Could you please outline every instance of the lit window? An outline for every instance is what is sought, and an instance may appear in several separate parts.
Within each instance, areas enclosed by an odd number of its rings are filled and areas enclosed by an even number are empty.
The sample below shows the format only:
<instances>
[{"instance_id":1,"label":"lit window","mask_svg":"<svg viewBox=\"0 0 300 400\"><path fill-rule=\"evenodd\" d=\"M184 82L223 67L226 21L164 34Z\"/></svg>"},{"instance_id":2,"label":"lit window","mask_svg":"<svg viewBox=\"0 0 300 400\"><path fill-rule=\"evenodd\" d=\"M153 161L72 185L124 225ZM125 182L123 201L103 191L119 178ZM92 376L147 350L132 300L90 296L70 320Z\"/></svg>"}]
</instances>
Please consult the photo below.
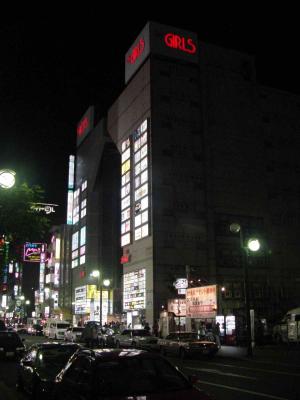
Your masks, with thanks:
<instances>
[{"instance_id":1,"label":"lit window","mask_svg":"<svg viewBox=\"0 0 300 400\"><path fill-rule=\"evenodd\" d=\"M135 163L139 162L141 158L141 152L139 151L135 154L134 159Z\"/></svg>"},{"instance_id":2,"label":"lit window","mask_svg":"<svg viewBox=\"0 0 300 400\"><path fill-rule=\"evenodd\" d=\"M127 210L122 211L121 216L121 222L123 222L128 219L130 218L130 208L125 209Z\"/></svg>"},{"instance_id":3,"label":"lit window","mask_svg":"<svg viewBox=\"0 0 300 400\"><path fill-rule=\"evenodd\" d=\"M85 226L81 228L80 233L80 246L84 245L86 242L86 226Z\"/></svg>"},{"instance_id":4,"label":"lit window","mask_svg":"<svg viewBox=\"0 0 300 400\"><path fill-rule=\"evenodd\" d=\"M81 218L85 217L86 215L86 208L84 208L81 212Z\"/></svg>"},{"instance_id":5,"label":"lit window","mask_svg":"<svg viewBox=\"0 0 300 400\"><path fill-rule=\"evenodd\" d=\"M122 185L123 187L126 183L130 182L130 172L127 172L126 174L122 176Z\"/></svg>"},{"instance_id":6,"label":"lit window","mask_svg":"<svg viewBox=\"0 0 300 400\"><path fill-rule=\"evenodd\" d=\"M80 257L80 265L84 264L86 259L86 256L84 255Z\"/></svg>"},{"instance_id":7,"label":"lit window","mask_svg":"<svg viewBox=\"0 0 300 400\"><path fill-rule=\"evenodd\" d=\"M121 236L121 245L122 247L130 243L130 233L126 233L125 235Z\"/></svg>"},{"instance_id":8,"label":"lit window","mask_svg":"<svg viewBox=\"0 0 300 400\"><path fill-rule=\"evenodd\" d=\"M141 141L141 146L143 146L146 142L147 144L147 132L146 132L141 136L140 143Z\"/></svg>"},{"instance_id":9,"label":"lit window","mask_svg":"<svg viewBox=\"0 0 300 400\"><path fill-rule=\"evenodd\" d=\"M87 204L87 199L84 199L81 203L81 209L85 208Z\"/></svg>"},{"instance_id":10,"label":"lit window","mask_svg":"<svg viewBox=\"0 0 300 400\"><path fill-rule=\"evenodd\" d=\"M141 163L139 163L135 165L135 175L138 175L141 171Z\"/></svg>"},{"instance_id":11,"label":"lit window","mask_svg":"<svg viewBox=\"0 0 300 400\"><path fill-rule=\"evenodd\" d=\"M134 150L135 152L139 149L141 144L140 139L137 139L134 143Z\"/></svg>"},{"instance_id":12,"label":"lit window","mask_svg":"<svg viewBox=\"0 0 300 400\"><path fill-rule=\"evenodd\" d=\"M141 209L142 211L148 208L148 196L144 197L146 198L141 199Z\"/></svg>"},{"instance_id":13,"label":"lit window","mask_svg":"<svg viewBox=\"0 0 300 400\"><path fill-rule=\"evenodd\" d=\"M81 248L80 246L80 256L84 255L86 252L86 246L82 246Z\"/></svg>"},{"instance_id":14,"label":"lit window","mask_svg":"<svg viewBox=\"0 0 300 400\"><path fill-rule=\"evenodd\" d=\"M143 122L140 127L142 133L147 130L147 120L143 121Z\"/></svg>"},{"instance_id":15,"label":"lit window","mask_svg":"<svg viewBox=\"0 0 300 400\"><path fill-rule=\"evenodd\" d=\"M137 228L139 229L135 229L135 240L138 240L142 238L141 228Z\"/></svg>"},{"instance_id":16,"label":"lit window","mask_svg":"<svg viewBox=\"0 0 300 400\"><path fill-rule=\"evenodd\" d=\"M135 200L138 200L148 194L148 185L147 183L145 184L135 191Z\"/></svg>"},{"instance_id":17,"label":"lit window","mask_svg":"<svg viewBox=\"0 0 300 400\"><path fill-rule=\"evenodd\" d=\"M72 259L74 259L78 257L78 250L76 250L72 252Z\"/></svg>"},{"instance_id":18,"label":"lit window","mask_svg":"<svg viewBox=\"0 0 300 400\"><path fill-rule=\"evenodd\" d=\"M141 171L145 170L148 166L148 160L149 159L145 158L141 161L140 166L141 164Z\"/></svg>"},{"instance_id":19,"label":"lit window","mask_svg":"<svg viewBox=\"0 0 300 400\"><path fill-rule=\"evenodd\" d=\"M72 268L74 268L78 266L78 258L72 261Z\"/></svg>"},{"instance_id":20,"label":"lit window","mask_svg":"<svg viewBox=\"0 0 300 400\"><path fill-rule=\"evenodd\" d=\"M81 188L82 192L87 188L87 180L85 180L82 184Z\"/></svg>"},{"instance_id":21,"label":"lit window","mask_svg":"<svg viewBox=\"0 0 300 400\"><path fill-rule=\"evenodd\" d=\"M128 196L124 198L121 202L121 208L122 210L130 206L130 196Z\"/></svg>"},{"instance_id":22,"label":"lit window","mask_svg":"<svg viewBox=\"0 0 300 400\"><path fill-rule=\"evenodd\" d=\"M79 236L78 231L76 232L72 235L72 250L74 250L78 248L78 240Z\"/></svg>"},{"instance_id":23,"label":"lit window","mask_svg":"<svg viewBox=\"0 0 300 400\"><path fill-rule=\"evenodd\" d=\"M126 151L125 150L129 147L130 147L130 140L129 138L127 139L126 140L122 142L122 153Z\"/></svg>"},{"instance_id":24,"label":"lit window","mask_svg":"<svg viewBox=\"0 0 300 400\"><path fill-rule=\"evenodd\" d=\"M122 223L121 228L121 234L122 234L126 233L130 231L130 220L125 221L127 222Z\"/></svg>"},{"instance_id":25,"label":"lit window","mask_svg":"<svg viewBox=\"0 0 300 400\"><path fill-rule=\"evenodd\" d=\"M135 227L136 227L140 226L142 222L140 221L142 221L141 216L141 214L140 214L136 216L135 217Z\"/></svg>"},{"instance_id":26,"label":"lit window","mask_svg":"<svg viewBox=\"0 0 300 400\"><path fill-rule=\"evenodd\" d=\"M148 235L148 224L144 225L143 225L141 229L142 229L142 234L141 232L142 236L143 237L149 236Z\"/></svg>"},{"instance_id":27,"label":"lit window","mask_svg":"<svg viewBox=\"0 0 300 400\"><path fill-rule=\"evenodd\" d=\"M141 176L140 175L136 177L135 180L135 187L138 188L136 187L140 186L141 182Z\"/></svg>"},{"instance_id":28,"label":"lit window","mask_svg":"<svg viewBox=\"0 0 300 400\"><path fill-rule=\"evenodd\" d=\"M122 175L126 173L126 172L130 170L130 159L128 160L122 164L122 168L121 171Z\"/></svg>"},{"instance_id":29,"label":"lit window","mask_svg":"<svg viewBox=\"0 0 300 400\"><path fill-rule=\"evenodd\" d=\"M144 211L141 215L142 224L146 223L147 221L148 223L148 210Z\"/></svg>"},{"instance_id":30,"label":"lit window","mask_svg":"<svg viewBox=\"0 0 300 400\"><path fill-rule=\"evenodd\" d=\"M129 194L130 192L130 183L126 184L123 188L122 186L121 193L121 198L123 198Z\"/></svg>"},{"instance_id":31,"label":"lit window","mask_svg":"<svg viewBox=\"0 0 300 400\"><path fill-rule=\"evenodd\" d=\"M148 170L145 170L141 175L141 184L142 184L148 181Z\"/></svg>"},{"instance_id":32,"label":"lit window","mask_svg":"<svg viewBox=\"0 0 300 400\"><path fill-rule=\"evenodd\" d=\"M123 153L122 154L122 164L127 160L130 158L130 148L126 148L128 149Z\"/></svg>"},{"instance_id":33,"label":"lit window","mask_svg":"<svg viewBox=\"0 0 300 400\"><path fill-rule=\"evenodd\" d=\"M147 144L144 146L143 146L140 152L141 156L140 157L141 159L147 155Z\"/></svg>"}]
</instances>

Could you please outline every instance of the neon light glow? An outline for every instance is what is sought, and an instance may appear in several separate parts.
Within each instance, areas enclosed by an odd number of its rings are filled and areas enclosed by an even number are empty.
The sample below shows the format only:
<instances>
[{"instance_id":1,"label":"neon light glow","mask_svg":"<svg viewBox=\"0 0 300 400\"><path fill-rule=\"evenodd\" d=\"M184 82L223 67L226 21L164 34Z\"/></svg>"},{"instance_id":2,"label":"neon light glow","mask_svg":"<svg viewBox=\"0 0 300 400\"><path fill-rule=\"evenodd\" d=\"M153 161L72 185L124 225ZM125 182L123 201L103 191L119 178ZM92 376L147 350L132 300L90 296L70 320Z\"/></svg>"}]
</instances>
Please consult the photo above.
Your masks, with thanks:
<instances>
[{"instance_id":1,"label":"neon light glow","mask_svg":"<svg viewBox=\"0 0 300 400\"><path fill-rule=\"evenodd\" d=\"M195 54L197 49L195 44L191 38L188 38L182 37L173 33L167 33L164 38L165 43L168 47L182 51L191 54Z\"/></svg>"},{"instance_id":2,"label":"neon light glow","mask_svg":"<svg viewBox=\"0 0 300 400\"><path fill-rule=\"evenodd\" d=\"M144 50L145 46L145 42L143 38L141 38L138 43L133 49L131 53L127 58L127 63L134 64L139 57L140 57Z\"/></svg>"},{"instance_id":3,"label":"neon light glow","mask_svg":"<svg viewBox=\"0 0 300 400\"><path fill-rule=\"evenodd\" d=\"M77 136L83 136L83 135L87 130L89 128L90 124L88 117L84 117L82 121L78 124L77 131Z\"/></svg>"}]
</instances>

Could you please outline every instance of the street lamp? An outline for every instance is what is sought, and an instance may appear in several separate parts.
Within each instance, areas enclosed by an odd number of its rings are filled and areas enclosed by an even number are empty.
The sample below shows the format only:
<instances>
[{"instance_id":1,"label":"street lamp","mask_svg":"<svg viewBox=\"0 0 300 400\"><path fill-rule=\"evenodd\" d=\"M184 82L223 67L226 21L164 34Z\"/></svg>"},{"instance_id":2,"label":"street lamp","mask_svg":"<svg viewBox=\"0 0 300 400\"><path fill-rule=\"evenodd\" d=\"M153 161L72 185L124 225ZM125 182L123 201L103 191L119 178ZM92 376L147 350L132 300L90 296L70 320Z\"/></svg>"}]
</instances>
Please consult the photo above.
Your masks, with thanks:
<instances>
[{"instance_id":1,"label":"street lamp","mask_svg":"<svg viewBox=\"0 0 300 400\"><path fill-rule=\"evenodd\" d=\"M15 178L16 172L12 170L8 169L1 169L0 172L0 187L4 189L9 189L13 187L15 183Z\"/></svg>"},{"instance_id":2,"label":"street lamp","mask_svg":"<svg viewBox=\"0 0 300 400\"><path fill-rule=\"evenodd\" d=\"M97 286L99 287L100 301L99 320L101 328L102 326L102 292L103 286L108 288L110 285L110 280L108 279L104 279L102 282L100 278L101 276L101 275L99 270L94 270L93 272L92 270L91 276L95 278L98 278L98 284Z\"/></svg>"},{"instance_id":3,"label":"street lamp","mask_svg":"<svg viewBox=\"0 0 300 400\"><path fill-rule=\"evenodd\" d=\"M236 223L232 223L230 226L230 231L233 233L239 233L240 239L240 245L242 252L242 263L244 275L244 297L246 318L247 336L247 355L251 357L253 356L252 338L251 329L250 304L249 306L249 294L248 271L248 259L249 251L253 252L257 252L260 248L260 241L256 238L251 238L247 240L246 246L245 246L242 228L240 224Z\"/></svg>"}]
</instances>

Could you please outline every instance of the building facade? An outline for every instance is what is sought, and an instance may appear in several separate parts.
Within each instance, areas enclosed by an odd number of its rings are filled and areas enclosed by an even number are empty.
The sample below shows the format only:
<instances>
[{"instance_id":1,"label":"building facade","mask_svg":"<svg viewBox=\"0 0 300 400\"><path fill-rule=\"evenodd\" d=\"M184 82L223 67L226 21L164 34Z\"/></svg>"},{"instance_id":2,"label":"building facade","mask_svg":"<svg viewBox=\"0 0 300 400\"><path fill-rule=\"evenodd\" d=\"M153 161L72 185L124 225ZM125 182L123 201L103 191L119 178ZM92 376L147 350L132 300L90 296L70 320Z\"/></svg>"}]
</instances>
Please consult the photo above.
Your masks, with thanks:
<instances>
[{"instance_id":1,"label":"building facade","mask_svg":"<svg viewBox=\"0 0 300 400\"><path fill-rule=\"evenodd\" d=\"M218 284L217 314L234 315L239 326L245 326L245 304L243 255L239 236L229 230L231 223L240 223L245 238L258 235L263 244L261 251L248 258L248 271L250 306L259 318L273 319L299 304L300 274L298 266L299 196L300 163L298 158L299 140L299 97L260 86L257 82L254 61L251 56L199 42L195 33L151 22L147 24L125 55L125 88L108 111L107 118L98 121L92 106L79 122L77 131L78 145L75 160L75 180L71 215L72 233L71 302L74 322L84 319L98 319L100 311L105 322L111 314L123 312L127 323L137 327L147 321L152 324L167 307L169 299L184 299L174 288L174 280L185 277L192 285ZM102 278L110 278L111 287L102 292ZM90 274L97 269L102 277L96 280ZM100 293L104 295L101 309Z\"/></svg>"}]
</instances>

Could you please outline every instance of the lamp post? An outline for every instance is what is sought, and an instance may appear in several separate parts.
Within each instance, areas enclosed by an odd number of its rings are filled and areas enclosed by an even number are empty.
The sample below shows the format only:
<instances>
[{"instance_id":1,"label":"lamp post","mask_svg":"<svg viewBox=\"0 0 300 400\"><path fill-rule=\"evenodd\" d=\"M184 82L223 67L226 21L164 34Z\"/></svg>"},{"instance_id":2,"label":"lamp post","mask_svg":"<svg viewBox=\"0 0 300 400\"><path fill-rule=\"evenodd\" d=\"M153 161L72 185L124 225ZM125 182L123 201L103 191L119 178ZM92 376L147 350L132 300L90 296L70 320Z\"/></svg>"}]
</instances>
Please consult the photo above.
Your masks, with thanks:
<instances>
[{"instance_id":1,"label":"lamp post","mask_svg":"<svg viewBox=\"0 0 300 400\"><path fill-rule=\"evenodd\" d=\"M92 270L91 276L95 278L98 278L98 281L97 290L99 286L99 320L101 328L102 326L102 292L103 286L105 287L109 287L110 285L110 281L109 279L105 279L102 281L100 277L101 277L100 271L98 270L94 270L93 272Z\"/></svg>"},{"instance_id":2,"label":"lamp post","mask_svg":"<svg viewBox=\"0 0 300 400\"><path fill-rule=\"evenodd\" d=\"M254 252L258 251L260 248L260 241L256 238L252 238L248 239L246 245L244 241L243 231L241 225L237 223L232 223L230 226L230 231L233 233L239 233L240 241L240 245L242 252L242 262L244 278L244 298L246 318L247 338L247 355L252 358L253 354L253 349L252 342L251 325L250 309L249 298L249 294L248 271L248 259L249 251Z\"/></svg>"},{"instance_id":3,"label":"lamp post","mask_svg":"<svg viewBox=\"0 0 300 400\"><path fill-rule=\"evenodd\" d=\"M16 172L12 170L8 169L1 169L0 172L0 187L4 189L9 189L13 187L15 183L15 178Z\"/></svg>"}]
</instances>

